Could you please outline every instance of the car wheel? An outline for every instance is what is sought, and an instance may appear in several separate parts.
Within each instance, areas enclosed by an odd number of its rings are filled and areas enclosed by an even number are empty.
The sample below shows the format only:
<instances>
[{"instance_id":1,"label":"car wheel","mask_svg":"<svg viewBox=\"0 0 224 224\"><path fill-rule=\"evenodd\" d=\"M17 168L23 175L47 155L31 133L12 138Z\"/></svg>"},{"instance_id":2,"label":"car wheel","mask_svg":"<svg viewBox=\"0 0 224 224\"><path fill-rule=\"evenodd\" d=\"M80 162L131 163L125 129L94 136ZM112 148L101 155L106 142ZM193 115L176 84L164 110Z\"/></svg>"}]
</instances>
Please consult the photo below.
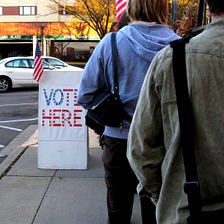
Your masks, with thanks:
<instances>
[{"instance_id":1,"label":"car wheel","mask_svg":"<svg viewBox=\"0 0 224 224\"><path fill-rule=\"evenodd\" d=\"M0 77L0 92L4 92L8 91L11 87L12 86L11 81L9 78L5 77Z\"/></svg>"}]
</instances>

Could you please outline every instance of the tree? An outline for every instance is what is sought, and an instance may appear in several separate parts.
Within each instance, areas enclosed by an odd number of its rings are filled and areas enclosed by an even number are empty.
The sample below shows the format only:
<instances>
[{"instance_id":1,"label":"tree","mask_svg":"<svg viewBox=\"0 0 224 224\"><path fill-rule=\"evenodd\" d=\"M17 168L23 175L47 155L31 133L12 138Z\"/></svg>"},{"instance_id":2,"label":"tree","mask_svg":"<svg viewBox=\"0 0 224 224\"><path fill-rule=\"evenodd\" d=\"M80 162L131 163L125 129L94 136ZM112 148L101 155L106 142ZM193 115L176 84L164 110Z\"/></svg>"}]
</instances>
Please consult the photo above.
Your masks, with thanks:
<instances>
[{"instance_id":1,"label":"tree","mask_svg":"<svg viewBox=\"0 0 224 224\"><path fill-rule=\"evenodd\" d=\"M108 32L110 32L115 24L114 21L116 13L115 10L116 4L116 0L51 0L56 6L55 10L59 11L62 14L67 14L72 15L77 22L79 22L79 25L81 28L86 26L92 28L98 35L101 40ZM169 6L170 10L169 19L169 24L178 34L182 36L186 36L193 28L197 26L197 16L198 10L199 0L169 0ZM74 31L80 35L82 34L82 28ZM75 27L72 28L75 29Z\"/></svg>"},{"instance_id":2,"label":"tree","mask_svg":"<svg viewBox=\"0 0 224 224\"><path fill-rule=\"evenodd\" d=\"M72 15L75 17L74 18L87 25L91 28L96 31L101 40L111 29L113 25L114 27L115 9L115 0L77 0L72 2L74 3L67 4L68 0L50 0L58 7L59 13L61 10L61 13L66 14Z\"/></svg>"},{"instance_id":3,"label":"tree","mask_svg":"<svg viewBox=\"0 0 224 224\"><path fill-rule=\"evenodd\" d=\"M170 18L174 18L175 16L175 20L171 19L168 21L173 21L170 24L180 36L184 36L188 35L191 31L193 29L197 27L198 23L198 9L200 0L169 0L170 8L170 13ZM203 14L204 19L203 24L206 24L206 15L205 10ZM175 4L175 10L172 10L174 6L174 2Z\"/></svg>"},{"instance_id":4,"label":"tree","mask_svg":"<svg viewBox=\"0 0 224 224\"><path fill-rule=\"evenodd\" d=\"M179 34L181 36L187 36L190 32L191 30L197 26L197 12L198 12L197 8L198 6L194 4L195 0L193 3L191 2L183 8L186 10L182 11L182 18L177 20L178 29L177 30L177 34Z\"/></svg>"}]
</instances>

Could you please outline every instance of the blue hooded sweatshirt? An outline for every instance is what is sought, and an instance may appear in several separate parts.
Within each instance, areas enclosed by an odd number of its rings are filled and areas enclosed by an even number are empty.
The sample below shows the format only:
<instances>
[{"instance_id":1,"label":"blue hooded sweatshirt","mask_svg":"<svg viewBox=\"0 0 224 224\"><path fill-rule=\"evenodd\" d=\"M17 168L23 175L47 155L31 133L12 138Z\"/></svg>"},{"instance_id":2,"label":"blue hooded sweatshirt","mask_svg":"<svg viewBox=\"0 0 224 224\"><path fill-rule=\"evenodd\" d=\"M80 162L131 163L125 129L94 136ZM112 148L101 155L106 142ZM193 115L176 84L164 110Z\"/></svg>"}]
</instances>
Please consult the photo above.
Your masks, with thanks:
<instances>
[{"instance_id":1,"label":"blue hooded sweatshirt","mask_svg":"<svg viewBox=\"0 0 224 224\"><path fill-rule=\"evenodd\" d=\"M118 51L118 68L119 90L120 97L124 105L124 109L129 116L132 117L136 106L139 95L145 76L150 64L156 53L166 46L172 41L179 38L173 31L166 26L160 24L138 23L132 23L129 25L124 27L117 32L117 39L116 39ZM78 103L86 109L88 109L96 95L100 91L105 89L105 88L113 90L112 58L111 47L111 33L108 33L99 43L94 50L84 69L81 80L78 92ZM130 121L124 118L122 128L110 127L105 127L104 135L116 138L127 139L130 125Z\"/></svg>"}]
</instances>

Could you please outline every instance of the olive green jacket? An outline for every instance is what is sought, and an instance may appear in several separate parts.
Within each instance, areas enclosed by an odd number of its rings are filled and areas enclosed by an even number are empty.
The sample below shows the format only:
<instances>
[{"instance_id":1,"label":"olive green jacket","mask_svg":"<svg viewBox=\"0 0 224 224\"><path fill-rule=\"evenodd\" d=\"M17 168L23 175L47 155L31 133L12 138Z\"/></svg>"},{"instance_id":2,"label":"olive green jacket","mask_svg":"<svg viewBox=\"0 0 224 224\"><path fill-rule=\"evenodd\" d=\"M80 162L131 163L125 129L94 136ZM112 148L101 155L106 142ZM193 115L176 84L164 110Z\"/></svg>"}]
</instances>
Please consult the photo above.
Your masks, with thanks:
<instances>
[{"instance_id":1,"label":"olive green jacket","mask_svg":"<svg viewBox=\"0 0 224 224\"><path fill-rule=\"evenodd\" d=\"M185 181L185 173L183 164L182 151L180 143L180 133L172 66L172 50L169 46L160 51L154 59L147 73L141 92L129 134L127 155L130 163L140 182L138 191L143 187L151 194L153 200L157 206L156 213L158 224L179 224L186 223L186 218L189 214L187 207L188 206L187 197L183 190L183 185ZM190 43L186 45L186 53L187 75L189 90L195 122L194 127L194 138L200 184L204 210L224 208L224 17L209 24L203 32L190 40Z\"/></svg>"}]
</instances>

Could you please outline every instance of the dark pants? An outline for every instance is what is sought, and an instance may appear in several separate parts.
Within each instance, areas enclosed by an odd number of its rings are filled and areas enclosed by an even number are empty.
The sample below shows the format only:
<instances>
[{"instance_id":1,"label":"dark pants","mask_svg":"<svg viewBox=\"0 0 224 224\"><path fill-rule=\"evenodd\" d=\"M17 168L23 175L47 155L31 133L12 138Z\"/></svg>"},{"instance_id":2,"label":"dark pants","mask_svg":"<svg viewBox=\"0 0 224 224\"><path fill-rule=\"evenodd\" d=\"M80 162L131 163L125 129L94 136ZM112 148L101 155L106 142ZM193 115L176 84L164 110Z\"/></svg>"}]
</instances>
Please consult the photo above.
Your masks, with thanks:
<instances>
[{"instance_id":1,"label":"dark pants","mask_svg":"<svg viewBox=\"0 0 224 224\"><path fill-rule=\"evenodd\" d=\"M203 211L201 215L201 217L190 217L187 219L187 223L190 224L197 224L201 223L206 224L223 224L224 220L224 209L219 209L221 210L209 211Z\"/></svg>"},{"instance_id":2,"label":"dark pants","mask_svg":"<svg viewBox=\"0 0 224 224\"><path fill-rule=\"evenodd\" d=\"M142 220L142 224L156 224L156 218L155 213L156 208L154 204L152 202L150 198L148 193L143 189L140 193L139 196L140 196L141 210Z\"/></svg>"},{"instance_id":3,"label":"dark pants","mask_svg":"<svg viewBox=\"0 0 224 224\"><path fill-rule=\"evenodd\" d=\"M104 149L102 159L104 164L105 174L105 181L107 188L107 203L109 224L130 224L131 220L134 198L138 181L135 175L130 166L126 156L127 144L127 140L118 139L105 136L104 138L103 149ZM143 206L148 205L149 201L148 199L146 204L144 201ZM149 210L153 205L150 201L150 205ZM146 222L143 224L151 224ZM145 211L148 209L144 207ZM154 209L153 214L155 217ZM150 212L147 214L147 217Z\"/></svg>"}]
</instances>

